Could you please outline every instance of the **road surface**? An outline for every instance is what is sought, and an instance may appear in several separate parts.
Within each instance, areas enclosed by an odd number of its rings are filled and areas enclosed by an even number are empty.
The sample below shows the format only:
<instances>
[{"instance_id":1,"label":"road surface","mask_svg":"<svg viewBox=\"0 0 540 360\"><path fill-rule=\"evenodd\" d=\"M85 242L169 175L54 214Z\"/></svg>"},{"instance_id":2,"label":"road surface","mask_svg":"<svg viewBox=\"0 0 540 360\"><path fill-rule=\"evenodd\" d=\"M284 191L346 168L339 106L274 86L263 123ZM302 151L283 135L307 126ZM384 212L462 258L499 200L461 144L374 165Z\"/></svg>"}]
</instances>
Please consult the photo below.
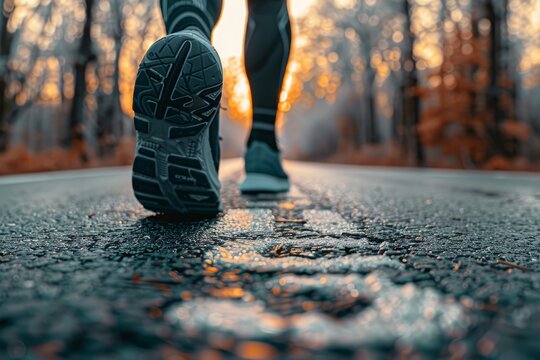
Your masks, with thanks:
<instances>
[{"instance_id":1,"label":"road surface","mask_svg":"<svg viewBox=\"0 0 540 360\"><path fill-rule=\"evenodd\" d=\"M233 159L222 166L224 214L215 220L185 221L155 216L140 207L131 193L129 168L0 177L0 358L97 358L144 359L293 358L298 359L416 357L533 359L540 356L540 176L419 170L389 170L317 164L288 163L294 186L289 195L242 197L237 190L242 163Z\"/></svg>"}]
</instances>

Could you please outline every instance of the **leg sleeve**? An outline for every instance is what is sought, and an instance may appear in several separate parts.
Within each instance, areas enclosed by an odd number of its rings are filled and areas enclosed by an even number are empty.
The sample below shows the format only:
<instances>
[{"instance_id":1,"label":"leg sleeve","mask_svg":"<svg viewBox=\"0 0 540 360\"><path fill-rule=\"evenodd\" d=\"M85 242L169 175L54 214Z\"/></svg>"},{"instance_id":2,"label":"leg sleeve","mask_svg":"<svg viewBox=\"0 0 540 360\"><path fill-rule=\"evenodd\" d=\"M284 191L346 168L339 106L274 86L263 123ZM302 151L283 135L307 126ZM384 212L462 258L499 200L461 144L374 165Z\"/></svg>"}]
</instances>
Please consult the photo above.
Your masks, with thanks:
<instances>
[{"instance_id":1,"label":"leg sleeve","mask_svg":"<svg viewBox=\"0 0 540 360\"><path fill-rule=\"evenodd\" d=\"M221 14L222 4L222 0L160 0L161 8L166 27L167 33L169 34L187 29L196 29L203 33L209 39L213 30Z\"/></svg>"},{"instance_id":2,"label":"leg sleeve","mask_svg":"<svg viewBox=\"0 0 540 360\"><path fill-rule=\"evenodd\" d=\"M274 129L281 90L290 52L291 42L291 28L286 0L248 0L248 22L247 26L244 52L246 72L249 80L253 107L253 124L250 142L256 137L268 138L271 136L262 132L271 132L274 139Z\"/></svg>"}]
</instances>

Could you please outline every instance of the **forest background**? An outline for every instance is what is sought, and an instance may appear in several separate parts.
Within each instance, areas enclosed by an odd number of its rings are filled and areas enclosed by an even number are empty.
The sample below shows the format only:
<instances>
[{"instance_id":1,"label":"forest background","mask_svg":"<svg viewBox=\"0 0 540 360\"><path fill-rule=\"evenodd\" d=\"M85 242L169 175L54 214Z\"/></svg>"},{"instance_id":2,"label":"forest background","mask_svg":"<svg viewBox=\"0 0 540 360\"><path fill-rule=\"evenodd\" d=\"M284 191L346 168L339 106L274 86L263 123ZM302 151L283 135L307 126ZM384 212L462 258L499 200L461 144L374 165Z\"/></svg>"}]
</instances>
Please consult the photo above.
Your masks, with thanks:
<instances>
[{"instance_id":1,"label":"forest background","mask_svg":"<svg viewBox=\"0 0 540 360\"><path fill-rule=\"evenodd\" d=\"M292 0L290 5L294 18L294 45L281 97L279 125L280 141L285 157L291 159L371 165L460 168L464 169L540 171L540 0ZM134 131L131 106L134 81L139 62L147 48L165 33L157 1L141 0L0 0L0 174L131 164L134 147ZM221 119L224 157L241 157L251 118L249 88L242 65L240 33L234 46L222 40L245 22L244 1L229 0L214 40L222 56L225 74Z\"/></svg>"}]
</instances>

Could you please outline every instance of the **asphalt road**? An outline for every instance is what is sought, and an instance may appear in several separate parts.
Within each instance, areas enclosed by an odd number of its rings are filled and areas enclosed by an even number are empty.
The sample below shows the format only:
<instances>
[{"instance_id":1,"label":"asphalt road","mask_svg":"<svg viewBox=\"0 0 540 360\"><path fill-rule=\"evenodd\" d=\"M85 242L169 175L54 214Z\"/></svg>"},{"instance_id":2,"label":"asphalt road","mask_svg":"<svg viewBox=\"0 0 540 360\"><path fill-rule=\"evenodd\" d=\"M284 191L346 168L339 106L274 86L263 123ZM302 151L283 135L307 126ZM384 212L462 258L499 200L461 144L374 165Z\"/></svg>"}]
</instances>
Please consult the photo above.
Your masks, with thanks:
<instances>
[{"instance_id":1,"label":"asphalt road","mask_svg":"<svg viewBox=\"0 0 540 360\"><path fill-rule=\"evenodd\" d=\"M295 186L289 195L242 197L236 188L241 175L239 161L226 161L222 168L225 213L215 220L187 221L154 216L140 207L131 193L129 169L93 170L0 178L0 358L77 358L166 359L273 358L360 358L417 357L534 359L540 354L540 176L440 171L387 170L341 166L294 163L287 164Z\"/></svg>"}]
</instances>

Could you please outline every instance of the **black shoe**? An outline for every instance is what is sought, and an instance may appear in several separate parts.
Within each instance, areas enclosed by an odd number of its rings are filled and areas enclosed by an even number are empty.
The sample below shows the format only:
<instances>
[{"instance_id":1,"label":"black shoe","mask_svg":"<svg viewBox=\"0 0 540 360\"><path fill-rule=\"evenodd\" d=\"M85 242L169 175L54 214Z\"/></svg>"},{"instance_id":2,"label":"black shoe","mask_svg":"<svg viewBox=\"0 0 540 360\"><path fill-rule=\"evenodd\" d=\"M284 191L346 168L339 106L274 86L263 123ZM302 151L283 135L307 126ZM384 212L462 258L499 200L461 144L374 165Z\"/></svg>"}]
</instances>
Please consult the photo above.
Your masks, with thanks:
<instances>
[{"instance_id":1,"label":"black shoe","mask_svg":"<svg viewBox=\"0 0 540 360\"><path fill-rule=\"evenodd\" d=\"M219 56L207 39L194 31L182 31L163 38L151 46L140 65L135 85L133 105L137 135L136 155L133 167L133 188L137 199L146 209L160 213L176 213L195 216L216 214L221 211L220 192L220 182L218 177L219 157L218 121L223 81L223 73Z\"/></svg>"}]
</instances>

